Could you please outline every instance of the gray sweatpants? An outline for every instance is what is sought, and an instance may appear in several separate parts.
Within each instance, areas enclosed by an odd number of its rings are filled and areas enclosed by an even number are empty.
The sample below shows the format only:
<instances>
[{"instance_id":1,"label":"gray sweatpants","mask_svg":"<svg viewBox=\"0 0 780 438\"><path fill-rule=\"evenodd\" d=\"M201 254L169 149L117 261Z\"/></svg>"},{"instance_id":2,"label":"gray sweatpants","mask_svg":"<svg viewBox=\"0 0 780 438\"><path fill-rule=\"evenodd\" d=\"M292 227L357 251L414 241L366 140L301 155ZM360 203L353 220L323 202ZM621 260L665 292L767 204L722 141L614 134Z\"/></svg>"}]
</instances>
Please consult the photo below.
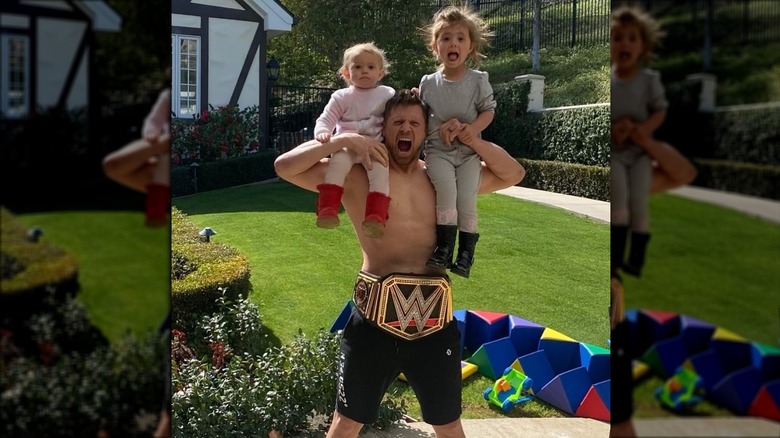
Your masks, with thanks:
<instances>
[{"instance_id":1,"label":"gray sweatpants","mask_svg":"<svg viewBox=\"0 0 780 438\"><path fill-rule=\"evenodd\" d=\"M436 212L438 225L457 225L462 232L477 233L477 195L481 180L481 159L473 150L467 146L456 143L452 147L446 150L430 147L425 147L425 159L428 175L436 191Z\"/></svg>"},{"instance_id":2,"label":"gray sweatpants","mask_svg":"<svg viewBox=\"0 0 780 438\"><path fill-rule=\"evenodd\" d=\"M640 147L636 145L628 145L624 148L619 150L614 148L611 153L611 221L612 225L629 225L632 231L649 232L649 199L652 174L652 161L649 155Z\"/></svg>"}]
</instances>

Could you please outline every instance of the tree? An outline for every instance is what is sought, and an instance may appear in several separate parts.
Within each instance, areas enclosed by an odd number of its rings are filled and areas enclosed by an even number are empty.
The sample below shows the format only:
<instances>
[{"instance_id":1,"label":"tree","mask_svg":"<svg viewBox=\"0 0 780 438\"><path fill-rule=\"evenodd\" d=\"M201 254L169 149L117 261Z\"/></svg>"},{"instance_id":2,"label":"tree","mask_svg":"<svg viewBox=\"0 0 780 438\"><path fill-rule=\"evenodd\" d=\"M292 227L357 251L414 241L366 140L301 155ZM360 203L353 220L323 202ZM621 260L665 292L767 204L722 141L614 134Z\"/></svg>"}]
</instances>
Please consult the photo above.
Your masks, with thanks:
<instances>
[{"instance_id":1,"label":"tree","mask_svg":"<svg viewBox=\"0 0 780 438\"><path fill-rule=\"evenodd\" d=\"M436 61L427 47L427 41L420 32L421 27L427 24L438 7L438 2L427 0L361 0L346 2L339 0L284 0L284 4L291 11L298 21L290 33L273 38L269 44L269 55L277 58L281 65L280 83L295 85L313 85L338 88L345 85L338 73L344 50L353 44L372 41L385 51L391 65L390 72L383 80L384 84L399 88L417 87L422 76L436 69Z\"/></svg>"}]
</instances>

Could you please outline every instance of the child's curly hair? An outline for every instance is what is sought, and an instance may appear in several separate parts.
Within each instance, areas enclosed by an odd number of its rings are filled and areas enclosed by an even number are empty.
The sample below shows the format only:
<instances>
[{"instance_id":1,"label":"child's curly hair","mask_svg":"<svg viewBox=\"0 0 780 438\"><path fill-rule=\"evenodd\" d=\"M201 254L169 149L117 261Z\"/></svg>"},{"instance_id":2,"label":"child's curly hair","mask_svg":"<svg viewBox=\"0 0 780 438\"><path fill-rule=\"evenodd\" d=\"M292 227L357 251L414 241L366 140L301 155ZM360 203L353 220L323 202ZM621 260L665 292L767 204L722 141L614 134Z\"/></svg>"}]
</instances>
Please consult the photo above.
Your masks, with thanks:
<instances>
[{"instance_id":1,"label":"child's curly hair","mask_svg":"<svg viewBox=\"0 0 780 438\"><path fill-rule=\"evenodd\" d=\"M435 52L436 41L443 28L449 26L457 24L465 24L468 30L470 39L474 47L468 58L476 66L480 65L480 61L486 57L483 52L489 45L489 39L495 35L489 28L487 22L482 19L477 12L467 2L459 5L449 5L441 9L435 14L431 23L426 26L421 30L429 41L429 47Z\"/></svg>"},{"instance_id":2,"label":"child's curly hair","mask_svg":"<svg viewBox=\"0 0 780 438\"><path fill-rule=\"evenodd\" d=\"M610 34L619 26L634 25L639 29L644 45L644 50L639 59L647 65L658 56L654 52L655 48L660 45L660 40L665 34L661 29L660 24L653 17L638 6L632 5L622 5L612 11L610 23Z\"/></svg>"}]
</instances>

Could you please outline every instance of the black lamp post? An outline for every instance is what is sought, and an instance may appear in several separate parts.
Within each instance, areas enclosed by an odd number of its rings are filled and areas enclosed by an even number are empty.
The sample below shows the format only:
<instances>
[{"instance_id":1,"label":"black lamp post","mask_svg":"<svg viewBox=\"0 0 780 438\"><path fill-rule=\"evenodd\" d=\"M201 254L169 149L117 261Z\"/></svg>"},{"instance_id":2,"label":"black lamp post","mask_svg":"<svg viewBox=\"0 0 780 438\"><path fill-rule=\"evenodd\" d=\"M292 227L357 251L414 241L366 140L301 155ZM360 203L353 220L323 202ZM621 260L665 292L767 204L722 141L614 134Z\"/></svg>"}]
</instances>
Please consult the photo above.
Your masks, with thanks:
<instances>
[{"instance_id":1,"label":"black lamp post","mask_svg":"<svg viewBox=\"0 0 780 438\"><path fill-rule=\"evenodd\" d=\"M266 149L271 149L271 137L270 133L271 129L270 122L271 105L270 107L272 85L278 80L280 67L279 62L273 56L268 62L266 66L267 79L266 102L266 111L265 136L265 145Z\"/></svg>"}]
</instances>

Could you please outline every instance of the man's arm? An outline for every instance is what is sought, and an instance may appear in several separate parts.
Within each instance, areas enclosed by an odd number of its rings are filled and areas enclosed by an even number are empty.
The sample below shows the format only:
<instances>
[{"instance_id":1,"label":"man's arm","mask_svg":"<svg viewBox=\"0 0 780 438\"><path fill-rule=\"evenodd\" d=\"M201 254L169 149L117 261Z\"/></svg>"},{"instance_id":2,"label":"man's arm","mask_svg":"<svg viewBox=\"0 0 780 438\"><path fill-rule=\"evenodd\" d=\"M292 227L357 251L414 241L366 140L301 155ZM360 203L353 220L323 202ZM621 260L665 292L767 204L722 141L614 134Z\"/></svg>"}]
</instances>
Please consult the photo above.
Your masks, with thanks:
<instances>
[{"instance_id":1,"label":"man's arm","mask_svg":"<svg viewBox=\"0 0 780 438\"><path fill-rule=\"evenodd\" d=\"M694 165L684 156L672 146L664 142L653 140L641 145L650 156L657 164L653 171L651 186L651 193L658 193L690 183L696 178L697 171Z\"/></svg>"},{"instance_id":2,"label":"man's arm","mask_svg":"<svg viewBox=\"0 0 780 438\"><path fill-rule=\"evenodd\" d=\"M107 155L101 163L106 176L116 182L140 192L146 192L146 187L155 179L155 171L158 167L158 155L170 154L170 134L163 134L157 142L151 143L143 139L138 139Z\"/></svg>"},{"instance_id":3,"label":"man's arm","mask_svg":"<svg viewBox=\"0 0 780 438\"><path fill-rule=\"evenodd\" d=\"M483 165L481 183L479 190L479 194L489 193L516 185L524 178L526 172L522 165L501 147L493 143L475 137L469 146L482 157Z\"/></svg>"},{"instance_id":4,"label":"man's arm","mask_svg":"<svg viewBox=\"0 0 780 438\"><path fill-rule=\"evenodd\" d=\"M327 157L341 149L346 148L361 157L366 166L371 167L372 158L386 166L388 165L387 151L380 142L366 138L358 134L346 133L332 137L328 143L321 143L315 140L309 141L277 157L274 164L277 175L281 178L302 188L316 192L316 186L324 181L325 173L327 169L328 161Z\"/></svg>"}]
</instances>

